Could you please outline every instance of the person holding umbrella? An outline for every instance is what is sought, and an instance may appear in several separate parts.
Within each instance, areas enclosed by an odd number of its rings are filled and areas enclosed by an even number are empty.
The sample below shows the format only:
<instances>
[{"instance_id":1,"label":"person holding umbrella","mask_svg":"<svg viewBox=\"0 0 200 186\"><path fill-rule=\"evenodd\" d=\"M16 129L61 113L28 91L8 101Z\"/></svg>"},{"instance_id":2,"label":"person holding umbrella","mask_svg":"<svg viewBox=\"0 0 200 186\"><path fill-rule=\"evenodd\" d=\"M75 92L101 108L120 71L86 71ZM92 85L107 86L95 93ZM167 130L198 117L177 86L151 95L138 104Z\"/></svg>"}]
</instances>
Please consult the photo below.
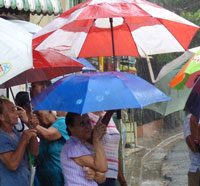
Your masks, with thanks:
<instances>
[{"instance_id":1,"label":"person holding umbrella","mask_svg":"<svg viewBox=\"0 0 200 186\"><path fill-rule=\"evenodd\" d=\"M35 129L28 129L24 131L20 134L14 127L18 122L19 117L23 122L28 123L28 118L24 109L20 107L16 106L9 100L0 98L0 178L1 186L11 186L15 185L26 186L30 185L30 171L28 166L27 153L28 151L36 157L39 149L31 142L37 142L36 138L37 134Z\"/></svg>"},{"instance_id":2,"label":"person holding umbrella","mask_svg":"<svg viewBox=\"0 0 200 186\"><path fill-rule=\"evenodd\" d=\"M68 112L66 116L66 123L69 136L70 134L70 139L66 141L61 153L61 164L64 176L65 182L65 186L69 185L70 186L97 186L97 183L101 183L105 181L105 176L104 174L107 170L107 162L104 150L102 145L101 140L106 131L106 125L102 124L100 119L94 128L92 138L92 145L87 142L91 137L92 131L90 120L87 114L79 115L81 114L72 113ZM88 170L94 170L95 174L93 172Z\"/></svg>"},{"instance_id":3,"label":"person holding umbrella","mask_svg":"<svg viewBox=\"0 0 200 186\"><path fill-rule=\"evenodd\" d=\"M37 173L39 178L40 184L40 186L60 186L64 185L64 180L60 164L60 154L63 147L65 143L69 138L68 134L67 134L65 122L65 117L56 117L53 111L36 111L34 112L37 116L39 121L38 125L35 128L40 138L40 144L38 160L37 165Z\"/></svg>"}]
</instances>

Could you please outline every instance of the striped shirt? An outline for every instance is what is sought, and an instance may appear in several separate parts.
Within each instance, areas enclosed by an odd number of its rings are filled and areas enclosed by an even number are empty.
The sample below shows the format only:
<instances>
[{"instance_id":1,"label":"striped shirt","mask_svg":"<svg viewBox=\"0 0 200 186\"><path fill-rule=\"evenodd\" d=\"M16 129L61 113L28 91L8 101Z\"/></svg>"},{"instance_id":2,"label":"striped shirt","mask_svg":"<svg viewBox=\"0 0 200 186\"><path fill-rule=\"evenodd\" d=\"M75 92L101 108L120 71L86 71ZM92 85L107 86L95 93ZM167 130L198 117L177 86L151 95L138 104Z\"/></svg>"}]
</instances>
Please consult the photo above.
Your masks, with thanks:
<instances>
[{"instance_id":1,"label":"striped shirt","mask_svg":"<svg viewBox=\"0 0 200 186\"><path fill-rule=\"evenodd\" d=\"M72 159L75 158L87 155L93 155L93 152L89 149L91 149L90 145L85 144L81 143L79 139L75 137L71 136L69 140L67 140L62 150L61 155L61 164L62 170L64 177L65 182L65 186L97 186L97 184L95 181L86 179L85 177L85 173L82 167L76 163L74 163L76 162Z\"/></svg>"},{"instance_id":2,"label":"striped shirt","mask_svg":"<svg viewBox=\"0 0 200 186\"><path fill-rule=\"evenodd\" d=\"M106 155L108 166L108 170L106 173L106 178L113 178L117 179L118 173L118 152L120 137L120 135L112 118L111 119L107 127L107 131L102 140L103 141L102 145L103 144ZM89 115L91 122L92 125L94 126L98 120L99 118L99 116L92 113L87 114Z\"/></svg>"}]
</instances>

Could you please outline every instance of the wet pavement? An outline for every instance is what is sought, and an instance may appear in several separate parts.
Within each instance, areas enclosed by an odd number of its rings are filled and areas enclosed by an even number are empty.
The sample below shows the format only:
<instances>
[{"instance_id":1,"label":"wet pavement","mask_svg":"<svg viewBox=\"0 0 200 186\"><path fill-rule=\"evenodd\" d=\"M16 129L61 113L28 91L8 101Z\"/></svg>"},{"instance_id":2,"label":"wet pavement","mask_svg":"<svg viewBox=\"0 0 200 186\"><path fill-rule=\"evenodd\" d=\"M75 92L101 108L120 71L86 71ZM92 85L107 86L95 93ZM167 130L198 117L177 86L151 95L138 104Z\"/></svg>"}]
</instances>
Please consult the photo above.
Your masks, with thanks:
<instances>
[{"instance_id":1,"label":"wet pavement","mask_svg":"<svg viewBox=\"0 0 200 186\"><path fill-rule=\"evenodd\" d=\"M179 141L169 150L167 155L163 163L162 169L162 173L163 177L165 180L165 185L170 186L185 186L188 184L187 179L187 174L190 162L189 161L188 153L186 144L184 140L180 140L182 141Z\"/></svg>"},{"instance_id":2,"label":"wet pavement","mask_svg":"<svg viewBox=\"0 0 200 186\"><path fill-rule=\"evenodd\" d=\"M126 170L125 168L126 173L125 173L128 185L133 186L174 186L183 185L181 186L187 185L187 169L189 162L187 151L187 148L184 142L182 132L182 128L180 127L175 129L158 131L151 137L138 139L138 148L125 149L125 160ZM181 169L181 171L178 170Z\"/></svg>"}]
</instances>

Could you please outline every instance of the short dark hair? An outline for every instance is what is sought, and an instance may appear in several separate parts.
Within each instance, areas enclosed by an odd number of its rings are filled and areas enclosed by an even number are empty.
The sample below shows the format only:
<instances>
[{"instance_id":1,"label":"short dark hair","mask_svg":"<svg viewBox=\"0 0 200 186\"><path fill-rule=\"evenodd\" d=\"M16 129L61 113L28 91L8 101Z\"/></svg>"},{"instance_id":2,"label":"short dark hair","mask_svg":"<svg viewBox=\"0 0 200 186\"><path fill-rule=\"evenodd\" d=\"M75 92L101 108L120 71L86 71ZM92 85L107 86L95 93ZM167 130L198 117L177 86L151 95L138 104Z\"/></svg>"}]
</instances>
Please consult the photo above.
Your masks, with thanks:
<instances>
[{"instance_id":1,"label":"short dark hair","mask_svg":"<svg viewBox=\"0 0 200 186\"><path fill-rule=\"evenodd\" d=\"M15 102L17 106L24 107L29 106L27 105L31 103L30 102L29 93L25 91L21 91L17 93L15 98Z\"/></svg>"},{"instance_id":2,"label":"short dark hair","mask_svg":"<svg viewBox=\"0 0 200 186\"><path fill-rule=\"evenodd\" d=\"M66 114L65 121L66 126L71 126L73 127L75 122L74 118L75 120L75 117L80 116L80 114L69 112ZM69 136L71 136L71 133L69 129L67 128L69 127L66 127L66 129L68 133Z\"/></svg>"}]
</instances>

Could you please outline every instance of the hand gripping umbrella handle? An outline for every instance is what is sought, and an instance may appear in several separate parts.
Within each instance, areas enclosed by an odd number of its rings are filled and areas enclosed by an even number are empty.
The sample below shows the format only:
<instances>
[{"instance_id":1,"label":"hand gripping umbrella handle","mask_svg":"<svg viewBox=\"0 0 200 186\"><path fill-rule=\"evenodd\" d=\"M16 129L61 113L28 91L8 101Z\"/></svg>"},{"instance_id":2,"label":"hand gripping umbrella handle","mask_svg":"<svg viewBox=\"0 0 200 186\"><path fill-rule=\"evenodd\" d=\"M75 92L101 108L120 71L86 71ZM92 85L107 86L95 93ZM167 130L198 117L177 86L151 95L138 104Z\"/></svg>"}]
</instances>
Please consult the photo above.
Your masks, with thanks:
<instances>
[{"instance_id":1,"label":"hand gripping umbrella handle","mask_svg":"<svg viewBox=\"0 0 200 186\"><path fill-rule=\"evenodd\" d=\"M103 117L101 121L101 122L107 126L109 123L112 116L115 111L116 110L109 110L111 111L107 111L105 115Z\"/></svg>"}]
</instances>

